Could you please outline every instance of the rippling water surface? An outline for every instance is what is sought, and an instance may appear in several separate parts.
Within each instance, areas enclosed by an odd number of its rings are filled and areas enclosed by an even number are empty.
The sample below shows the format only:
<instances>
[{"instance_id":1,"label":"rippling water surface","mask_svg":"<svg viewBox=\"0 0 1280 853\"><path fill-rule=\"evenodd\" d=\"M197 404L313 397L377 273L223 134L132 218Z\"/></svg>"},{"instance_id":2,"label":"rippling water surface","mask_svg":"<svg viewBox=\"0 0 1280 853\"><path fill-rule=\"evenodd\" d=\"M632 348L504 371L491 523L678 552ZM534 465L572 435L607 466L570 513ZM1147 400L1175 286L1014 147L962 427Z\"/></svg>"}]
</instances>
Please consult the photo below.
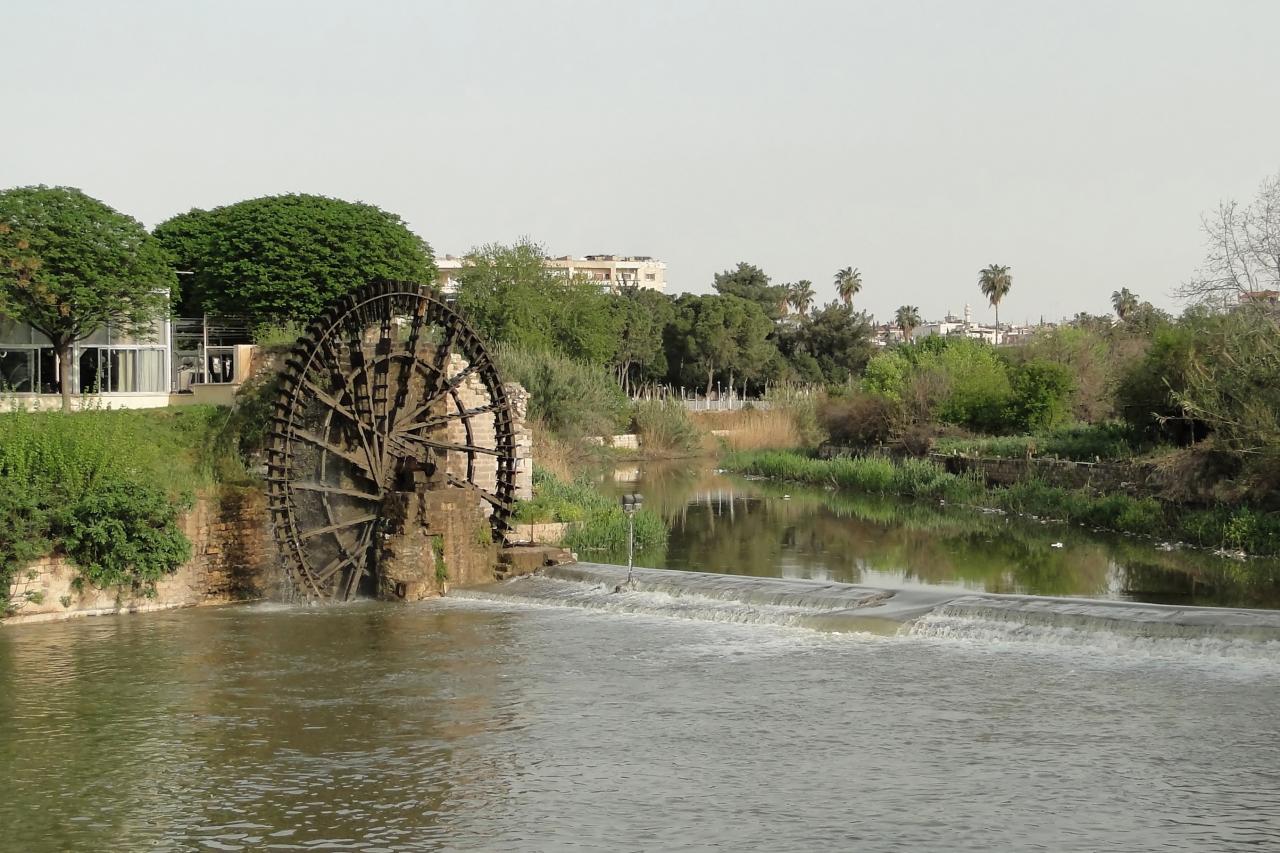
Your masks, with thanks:
<instances>
[{"instance_id":1,"label":"rippling water surface","mask_svg":"<svg viewBox=\"0 0 1280 853\"><path fill-rule=\"evenodd\" d=\"M1193 647L1060 647L992 638L884 637L680 618L641 608L604 611L494 594L489 601L452 600L402 607L368 603L318 610L264 604L0 629L0 847L15 850L411 850L708 849L833 850L1259 850L1280 848L1280 657L1228 658Z\"/></svg>"}]
</instances>

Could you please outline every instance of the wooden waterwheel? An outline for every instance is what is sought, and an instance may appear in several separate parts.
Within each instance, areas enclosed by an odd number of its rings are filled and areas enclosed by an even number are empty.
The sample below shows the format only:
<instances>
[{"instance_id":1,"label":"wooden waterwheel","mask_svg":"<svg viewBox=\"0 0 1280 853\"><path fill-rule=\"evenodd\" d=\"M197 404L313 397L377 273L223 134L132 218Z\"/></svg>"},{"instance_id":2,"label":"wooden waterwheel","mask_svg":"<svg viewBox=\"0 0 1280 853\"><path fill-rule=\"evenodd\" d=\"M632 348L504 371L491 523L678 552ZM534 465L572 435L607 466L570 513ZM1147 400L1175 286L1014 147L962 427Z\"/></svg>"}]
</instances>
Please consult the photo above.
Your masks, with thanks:
<instances>
[{"instance_id":1,"label":"wooden waterwheel","mask_svg":"<svg viewBox=\"0 0 1280 853\"><path fill-rule=\"evenodd\" d=\"M498 374L479 337L457 313L423 286L381 281L341 299L310 326L288 357L275 407L266 481L275 539L287 573L296 590L312 600L346 600L358 593L365 578L375 577L383 540L384 502L389 493L431 483L432 487L466 489L487 506L495 540L507 527L515 489L516 445L511 407Z\"/></svg>"}]
</instances>

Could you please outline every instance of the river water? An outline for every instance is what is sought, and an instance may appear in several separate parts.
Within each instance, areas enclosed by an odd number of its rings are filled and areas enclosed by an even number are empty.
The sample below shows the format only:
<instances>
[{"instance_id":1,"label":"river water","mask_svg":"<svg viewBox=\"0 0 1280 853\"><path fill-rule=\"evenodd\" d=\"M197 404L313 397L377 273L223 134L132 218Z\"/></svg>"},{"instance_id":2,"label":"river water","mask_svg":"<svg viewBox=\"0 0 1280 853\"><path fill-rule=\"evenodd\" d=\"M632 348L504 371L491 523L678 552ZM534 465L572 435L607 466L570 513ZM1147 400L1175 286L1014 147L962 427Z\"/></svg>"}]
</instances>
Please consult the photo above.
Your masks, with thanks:
<instances>
[{"instance_id":1,"label":"river water","mask_svg":"<svg viewBox=\"0 0 1280 853\"><path fill-rule=\"evenodd\" d=\"M772 573L742 549L745 579L698 573L579 565L407 607L367 602L328 609L268 603L0 628L0 850L877 850L1220 851L1280 849L1280 613L990 595L987 584L1032 584L1014 570L924 575L925 551L895 563L867 549L861 562L790 541L784 530ZM723 526L753 517L752 499L800 517L800 498L746 496ZM843 566L856 567L860 584L885 577L908 582L900 593L846 584ZM663 559L679 563L698 552L678 531ZM1112 568L1084 572L1108 592Z\"/></svg>"},{"instance_id":2,"label":"river water","mask_svg":"<svg viewBox=\"0 0 1280 853\"><path fill-rule=\"evenodd\" d=\"M812 578L891 588L938 588L956 591L1081 596L1168 604L1280 608L1280 559L1240 559L1147 538L1100 533L1073 526L960 507L936 506L720 474L705 466L652 464L608 469L597 473L605 488L618 494L635 491L670 523L671 533L666 550L640 555L639 564L655 567L772 577ZM584 554L583 558L625 563L625 551Z\"/></svg>"}]
</instances>

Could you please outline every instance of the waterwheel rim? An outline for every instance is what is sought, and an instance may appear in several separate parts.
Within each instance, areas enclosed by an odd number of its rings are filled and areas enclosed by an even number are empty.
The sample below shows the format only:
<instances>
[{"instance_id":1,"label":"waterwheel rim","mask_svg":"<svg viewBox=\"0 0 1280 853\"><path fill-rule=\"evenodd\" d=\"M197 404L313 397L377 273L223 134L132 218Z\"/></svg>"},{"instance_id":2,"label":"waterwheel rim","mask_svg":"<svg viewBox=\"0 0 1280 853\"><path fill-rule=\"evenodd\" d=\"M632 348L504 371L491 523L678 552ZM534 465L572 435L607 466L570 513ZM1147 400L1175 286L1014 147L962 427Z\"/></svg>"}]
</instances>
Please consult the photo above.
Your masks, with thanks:
<instances>
[{"instance_id":1,"label":"waterwheel rim","mask_svg":"<svg viewBox=\"0 0 1280 853\"><path fill-rule=\"evenodd\" d=\"M382 546L387 494L405 488L406 471L438 471L431 481L447 488L466 490L486 508L495 539L508 530L515 490L516 442L511 404L492 359L479 336L459 314L422 285L379 281L341 299L312 323L288 356L275 403L267 465L267 489L275 540L285 572L296 590L310 600L347 600L358 594L365 579L375 577Z\"/></svg>"}]
</instances>

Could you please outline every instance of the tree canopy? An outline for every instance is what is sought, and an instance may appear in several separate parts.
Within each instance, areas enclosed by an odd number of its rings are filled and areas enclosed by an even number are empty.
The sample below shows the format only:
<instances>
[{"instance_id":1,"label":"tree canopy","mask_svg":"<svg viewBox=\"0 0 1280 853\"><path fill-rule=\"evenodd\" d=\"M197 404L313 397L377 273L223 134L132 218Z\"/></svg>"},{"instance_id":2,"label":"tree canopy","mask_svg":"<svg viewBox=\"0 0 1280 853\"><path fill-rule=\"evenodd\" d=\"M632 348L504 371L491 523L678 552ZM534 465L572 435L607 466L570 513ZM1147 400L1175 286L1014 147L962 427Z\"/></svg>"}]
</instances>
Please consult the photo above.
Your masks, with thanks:
<instances>
[{"instance_id":1,"label":"tree canopy","mask_svg":"<svg viewBox=\"0 0 1280 853\"><path fill-rule=\"evenodd\" d=\"M59 359L64 409L70 409L70 346L108 323L139 336L165 313L176 279L162 247L136 220L73 188L37 186L0 191L0 258L0 311L39 330L51 341Z\"/></svg>"},{"instance_id":2,"label":"tree canopy","mask_svg":"<svg viewBox=\"0 0 1280 853\"><path fill-rule=\"evenodd\" d=\"M727 382L761 377L777 350L767 338L774 327L758 303L733 295L698 295L686 294L676 299L674 319L665 334L668 363L672 366L672 373L680 383L696 387L702 385L710 393L717 379Z\"/></svg>"},{"instance_id":3,"label":"tree canopy","mask_svg":"<svg viewBox=\"0 0 1280 853\"><path fill-rule=\"evenodd\" d=\"M759 305L768 319L775 322L782 317L791 303L791 291L787 285L772 285L769 277L757 266L744 262L739 262L735 269L715 274L713 286L718 293L746 299Z\"/></svg>"},{"instance_id":4,"label":"tree canopy","mask_svg":"<svg viewBox=\"0 0 1280 853\"><path fill-rule=\"evenodd\" d=\"M475 248L466 257L459 272L458 307L485 337L539 352L554 352L602 366L607 363L617 348L621 320L613 297L588 280L566 277L561 271L546 267L546 253L540 245L526 239L511 245L489 244Z\"/></svg>"},{"instance_id":5,"label":"tree canopy","mask_svg":"<svg viewBox=\"0 0 1280 853\"><path fill-rule=\"evenodd\" d=\"M838 297L846 306L851 306L854 297L860 292L862 286L861 274L857 268L845 267L835 273L833 277Z\"/></svg>"},{"instance_id":6,"label":"tree canopy","mask_svg":"<svg viewBox=\"0 0 1280 853\"><path fill-rule=\"evenodd\" d=\"M169 219L155 229L155 235L169 252L177 269L193 273L183 281L182 311L245 315L258 322L308 321L332 300L377 278L433 284L437 273L430 247L410 230L399 217L374 206L315 195L291 194L263 197L209 210L196 209Z\"/></svg>"}]
</instances>

